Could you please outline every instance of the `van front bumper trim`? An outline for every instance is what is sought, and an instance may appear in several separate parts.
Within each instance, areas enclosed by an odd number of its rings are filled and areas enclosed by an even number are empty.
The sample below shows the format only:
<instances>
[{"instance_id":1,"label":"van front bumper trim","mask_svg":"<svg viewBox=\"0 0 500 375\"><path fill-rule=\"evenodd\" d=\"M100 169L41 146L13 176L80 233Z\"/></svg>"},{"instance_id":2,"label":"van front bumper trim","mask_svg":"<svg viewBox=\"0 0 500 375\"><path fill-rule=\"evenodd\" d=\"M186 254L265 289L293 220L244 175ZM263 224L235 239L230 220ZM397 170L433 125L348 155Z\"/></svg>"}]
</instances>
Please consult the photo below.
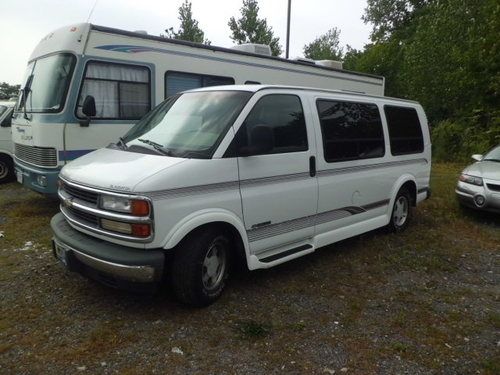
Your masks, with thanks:
<instances>
[{"instance_id":1,"label":"van front bumper trim","mask_svg":"<svg viewBox=\"0 0 500 375\"><path fill-rule=\"evenodd\" d=\"M51 227L54 233L53 242L54 255L71 271L83 273L82 265L96 271L103 273L108 276L134 283L153 283L158 282L162 279L165 260L164 252L160 249L149 250L122 246L107 242L84 234L71 227L62 214L58 213L51 219Z\"/></svg>"}]
</instances>

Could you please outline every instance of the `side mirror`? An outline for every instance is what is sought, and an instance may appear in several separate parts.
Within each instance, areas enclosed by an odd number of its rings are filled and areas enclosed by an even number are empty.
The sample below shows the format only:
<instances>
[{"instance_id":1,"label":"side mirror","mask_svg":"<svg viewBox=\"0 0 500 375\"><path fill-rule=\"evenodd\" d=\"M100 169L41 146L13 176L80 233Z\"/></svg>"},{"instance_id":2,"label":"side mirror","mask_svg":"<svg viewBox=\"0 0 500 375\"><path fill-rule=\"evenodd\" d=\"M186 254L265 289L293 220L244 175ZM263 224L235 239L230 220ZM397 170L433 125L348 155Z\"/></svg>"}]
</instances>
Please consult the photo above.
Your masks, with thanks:
<instances>
[{"instance_id":1,"label":"side mirror","mask_svg":"<svg viewBox=\"0 0 500 375\"><path fill-rule=\"evenodd\" d=\"M1 123L0 126L1 127L11 127L12 117L12 113L9 113L4 119Z\"/></svg>"},{"instance_id":2,"label":"side mirror","mask_svg":"<svg viewBox=\"0 0 500 375\"><path fill-rule=\"evenodd\" d=\"M269 153L274 147L274 133L272 128L266 125L256 125L251 131L249 135L249 139L248 146L240 148L239 153L242 156L248 156L264 154Z\"/></svg>"},{"instance_id":3,"label":"side mirror","mask_svg":"<svg viewBox=\"0 0 500 375\"><path fill-rule=\"evenodd\" d=\"M96 115L96 108L94 96L88 95L84 99L82 107L82 112L86 117L84 120L80 121L80 125L85 127L89 126L90 120L91 117L95 117Z\"/></svg>"},{"instance_id":4,"label":"side mirror","mask_svg":"<svg viewBox=\"0 0 500 375\"><path fill-rule=\"evenodd\" d=\"M481 161L483 159L483 155L479 154L474 154L473 156L472 154L472 159L477 161Z\"/></svg>"}]
</instances>

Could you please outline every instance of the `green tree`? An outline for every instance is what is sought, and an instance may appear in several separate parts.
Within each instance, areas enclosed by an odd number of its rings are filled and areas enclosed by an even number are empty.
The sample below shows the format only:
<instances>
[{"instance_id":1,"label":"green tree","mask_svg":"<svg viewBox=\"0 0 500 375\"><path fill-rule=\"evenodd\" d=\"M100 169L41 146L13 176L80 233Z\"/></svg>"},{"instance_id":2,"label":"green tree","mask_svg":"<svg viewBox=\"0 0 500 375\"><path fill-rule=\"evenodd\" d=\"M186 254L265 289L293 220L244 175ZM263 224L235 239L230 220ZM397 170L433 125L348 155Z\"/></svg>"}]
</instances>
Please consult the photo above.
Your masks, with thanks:
<instances>
[{"instance_id":1,"label":"green tree","mask_svg":"<svg viewBox=\"0 0 500 375\"><path fill-rule=\"evenodd\" d=\"M373 23L373 28L371 36L373 41L387 40L395 31L401 31L411 24L413 19L419 15L421 10L436 0L367 0L367 6L365 9L365 13L362 18L367 23Z\"/></svg>"},{"instance_id":2,"label":"green tree","mask_svg":"<svg viewBox=\"0 0 500 375\"><path fill-rule=\"evenodd\" d=\"M198 25L198 21L193 18L192 8L192 4L187 0L185 0L183 4L179 7L179 16L178 18L181 22L180 27L178 31L174 31L173 26L165 30L167 37L181 40L207 44L209 45L211 43L209 40L205 39L205 35Z\"/></svg>"},{"instance_id":3,"label":"green tree","mask_svg":"<svg viewBox=\"0 0 500 375\"><path fill-rule=\"evenodd\" d=\"M274 56L279 56L282 52L282 48L279 42L279 38L274 36L274 33L271 27L267 25L267 20L258 18L258 13L259 9L257 0L243 0L243 5L241 9L241 17L237 20L232 16L228 24L232 33L231 39L238 44L249 43L256 43L269 45Z\"/></svg>"},{"instance_id":4,"label":"green tree","mask_svg":"<svg viewBox=\"0 0 500 375\"><path fill-rule=\"evenodd\" d=\"M340 30L334 27L324 34L315 39L314 41L304 46L303 51L306 58L317 60L339 60L342 58L343 50L339 45Z\"/></svg>"},{"instance_id":5,"label":"green tree","mask_svg":"<svg viewBox=\"0 0 500 375\"><path fill-rule=\"evenodd\" d=\"M8 100L13 97L17 96L20 89L20 85L11 85L5 82L1 82L3 83L0 83L0 100Z\"/></svg>"}]
</instances>

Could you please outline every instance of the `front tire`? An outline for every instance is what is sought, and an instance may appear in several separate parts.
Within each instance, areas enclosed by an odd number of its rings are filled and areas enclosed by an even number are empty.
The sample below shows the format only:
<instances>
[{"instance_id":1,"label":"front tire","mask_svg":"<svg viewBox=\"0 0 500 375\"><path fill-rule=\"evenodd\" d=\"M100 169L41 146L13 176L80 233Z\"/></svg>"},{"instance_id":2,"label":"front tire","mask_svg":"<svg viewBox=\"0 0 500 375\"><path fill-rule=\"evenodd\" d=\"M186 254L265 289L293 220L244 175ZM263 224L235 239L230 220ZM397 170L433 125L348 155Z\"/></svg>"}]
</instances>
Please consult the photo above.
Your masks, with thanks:
<instances>
[{"instance_id":1,"label":"front tire","mask_svg":"<svg viewBox=\"0 0 500 375\"><path fill-rule=\"evenodd\" d=\"M12 180L13 180L14 175L14 171L12 159L8 156L2 155L0 155L0 184L8 182Z\"/></svg>"},{"instance_id":2,"label":"front tire","mask_svg":"<svg viewBox=\"0 0 500 375\"><path fill-rule=\"evenodd\" d=\"M211 228L203 228L192 233L177 247L172 264L171 272L173 292L180 301L187 304L195 306L206 306L214 302L219 298L223 291L228 274L229 264L229 260L230 242L227 236L218 232Z\"/></svg>"},{"instance_id":3,"label":"front tire","mask_svg":"<svg viewBox=\"0 0 500 375\"><path fill-rule=\"evenodd\" d=\"M404 188L401 188L396 196L391 214L390 223L389 221L388 228L389 230L396 233L404 231L408 227L411 216L411 199L410 194L408 190Z\"/></svg>"}]
</instances>

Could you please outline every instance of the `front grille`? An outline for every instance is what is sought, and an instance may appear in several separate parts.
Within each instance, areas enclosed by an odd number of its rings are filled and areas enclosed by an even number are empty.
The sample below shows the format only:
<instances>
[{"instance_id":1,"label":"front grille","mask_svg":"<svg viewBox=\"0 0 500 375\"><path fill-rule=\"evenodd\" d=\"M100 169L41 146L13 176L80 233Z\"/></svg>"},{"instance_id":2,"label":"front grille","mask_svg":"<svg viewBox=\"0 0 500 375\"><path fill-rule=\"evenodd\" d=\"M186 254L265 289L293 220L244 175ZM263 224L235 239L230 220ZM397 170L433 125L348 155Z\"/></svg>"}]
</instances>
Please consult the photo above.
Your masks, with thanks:
<instances>
[{"instance_id":1,"label":"front grille","mask_svg":"<svg viewBox=\"0 0 500 375\"><path fill-rule=\"evenodd\" d=\"M91 224L94 226L99 226L99 218L95 215L75 209L71 207L65 207L67 208L63 208L75 219L79 219L82 220L87 223Z\"/></svg>"},{"instance_id":2,"label":"front grille","mask_svg":"<svg viewBox=\"0 0 500 375\"><path fill-rule=\"evenodd\" d=\"M62 186L63 190L67 193L73 197L90 203L97 204L98 200L98 194L94 192L78 188L65 183L63 183Z\"/></svg>"},{"instance_id":3,"label":"front grille","mask_svg":"<svg viewBox=\"0 0 500 375\"><path fill-rule=\"evenodd\" d=\"M15 143L14 148L14 153L16 157L22 161L38 166L45 167L57 167L57 153L55 148L40 147L24 145Z\"/></svg>"},{"instance_id":4,"label":"front grille","mask_svg":"<svg viewBox=\"0 0 500 375\"><path fill-rule=\"evenodd\" d=\"M494 191L500 192L500 185L492 184L487 184L487 185L489 189L489 190Z\"/></svg>"}]
</instances>

